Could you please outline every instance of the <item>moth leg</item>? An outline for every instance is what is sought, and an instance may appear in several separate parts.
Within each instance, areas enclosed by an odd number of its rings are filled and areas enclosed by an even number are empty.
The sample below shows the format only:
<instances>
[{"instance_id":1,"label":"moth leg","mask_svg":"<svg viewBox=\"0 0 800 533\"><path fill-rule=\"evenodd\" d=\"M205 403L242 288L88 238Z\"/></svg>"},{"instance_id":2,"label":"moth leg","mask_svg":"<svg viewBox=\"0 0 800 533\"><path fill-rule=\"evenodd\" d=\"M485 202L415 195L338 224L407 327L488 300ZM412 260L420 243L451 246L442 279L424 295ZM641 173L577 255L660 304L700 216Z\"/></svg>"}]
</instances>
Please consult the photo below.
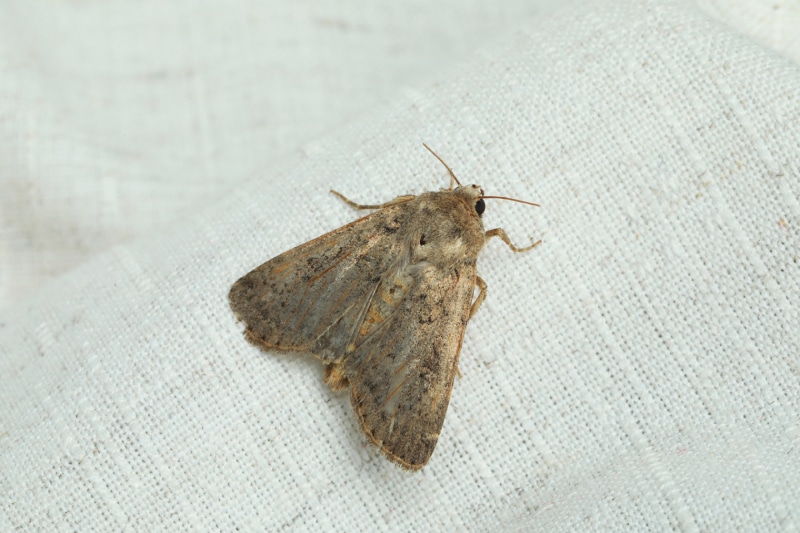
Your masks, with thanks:
<instances>
[{"instance_id":1,"label":"moth leg","mask_svg":"<svg viewBox=\"0 0 800 533\"><path fill-rule=\"evenodd\" d=\"M491 230L490 230L485 233L485 238L488 242L488 240L493 237L498 237L505 243L515 252L524 252L533 249L541 243L541 240L537 241L531 245L523 248L519 248L513 244L508 236L505 231L501 228L496 228Z\"/></svg>"},{"instance_id":2,"label":"moth leg","mask_svg":"<svg viewBox=\"0 0 800 533\"><path fill-rule=\"evenodd\" d=\"M468 318L468 322L479 308L484 300L486 295L487 284L480 276L476 276L475 282L480 292L471 306L470 311ZM456 371L460 380L463 376L460 370L456 365Z\"/></svg>"},{"instance_id":3,"label":"moth leg","mask_svg":"<svg viewBox=\"0 0 800 533\"><path fill-rule=\"evenodd\" d=\"M471 306L469 315L468 319L469 321L477 311L481 305L485 298L486 294L487 285L485 281L480 277L476 276L475 282L479 290L479 294Z\"/></svg>"},{"instance_id":4,"label":"moth leg","mask_svg":"<svg viewBox=\"0 0 800 533\"><path fill-rule=\"evenodd\" d=\"M336 195L346 203L357 210L374 209L378 209L407 202L415 198L415 195L407 195L399 196L388 202L381 204L373 204L369 205L356 203L335 190L331 189L330 192Z\"/></svg>"},{"instance_id":5,"label":"moth leg","mask_svg":"<svg viewBox=\"0 0 800 533\"><path fill-rule=\"evenodd\" d=\"M339 391L349 387L349 381L345 375L341 371L340 365L333 363L325 366L324 375L324 383L328 385L333 391Z\"/></svg>"}]
</instances>

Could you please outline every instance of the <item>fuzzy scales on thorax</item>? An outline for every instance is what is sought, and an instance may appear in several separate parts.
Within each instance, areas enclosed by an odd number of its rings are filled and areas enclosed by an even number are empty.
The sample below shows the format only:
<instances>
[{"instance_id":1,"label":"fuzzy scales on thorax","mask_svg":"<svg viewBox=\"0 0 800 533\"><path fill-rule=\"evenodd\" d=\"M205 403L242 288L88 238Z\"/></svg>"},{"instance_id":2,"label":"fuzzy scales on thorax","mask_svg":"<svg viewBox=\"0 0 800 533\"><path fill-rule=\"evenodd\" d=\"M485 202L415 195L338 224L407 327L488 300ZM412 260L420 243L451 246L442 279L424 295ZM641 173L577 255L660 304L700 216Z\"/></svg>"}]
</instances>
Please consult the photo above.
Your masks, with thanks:
<instances>
[{"instance_id":1,"label":"fuzzy scales on thorax","mask_svg":"<svg viewBox=\"0 0 800 533\"><path fill-rule=\"evenodd\" d=\"M483 224L475 209L475 204L480 195L480 188L473 186L468 186L450 190L423 193L410 202L417 203L417 208L408 210L414 214L414 219L407 221L406 237L411 253L410 261L413 265L418 262L427 262L439 268L447 269L462 263L474 264L485 240Z\"/></svg>"}]
</instances>

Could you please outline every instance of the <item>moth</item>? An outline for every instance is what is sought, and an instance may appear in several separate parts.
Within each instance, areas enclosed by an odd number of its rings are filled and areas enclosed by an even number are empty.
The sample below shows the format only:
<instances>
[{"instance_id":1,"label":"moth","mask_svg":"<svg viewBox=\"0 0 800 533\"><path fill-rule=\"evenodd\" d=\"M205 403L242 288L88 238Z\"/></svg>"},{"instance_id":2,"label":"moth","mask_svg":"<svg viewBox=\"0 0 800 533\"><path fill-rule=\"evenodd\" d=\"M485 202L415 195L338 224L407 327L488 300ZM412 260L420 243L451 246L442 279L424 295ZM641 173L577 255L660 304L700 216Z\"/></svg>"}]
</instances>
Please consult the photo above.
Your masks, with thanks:
<instances>
[{"instance_id":1,"label":"moth","mask_svg":"<svg viewBox=\"0 0 800 533\"><path fill-rule=\"evenodd\" d=\"M407 469L418 470L429 461L438 440L447 409L467 323L486 298L487 285L476 273L477 256L489 238L500 237L515 253L530 250L542 241L521 249L515 246L502 228L485 231L481 218L488 198L498 198L539 205L510 198L486 195L478 185L462 186L451 169L428 145L423 145L449 170L451 187L435 192L401 196L380 205L360 205L331 190L353 208L375 210L366 216L271 259L233 283L228 299L233 312L245 325L245 337L265 350L310 353L324 363L324 381L334 392L349 388L352 405L366 438L394 462Z\"/></svg>"}]
</instances>

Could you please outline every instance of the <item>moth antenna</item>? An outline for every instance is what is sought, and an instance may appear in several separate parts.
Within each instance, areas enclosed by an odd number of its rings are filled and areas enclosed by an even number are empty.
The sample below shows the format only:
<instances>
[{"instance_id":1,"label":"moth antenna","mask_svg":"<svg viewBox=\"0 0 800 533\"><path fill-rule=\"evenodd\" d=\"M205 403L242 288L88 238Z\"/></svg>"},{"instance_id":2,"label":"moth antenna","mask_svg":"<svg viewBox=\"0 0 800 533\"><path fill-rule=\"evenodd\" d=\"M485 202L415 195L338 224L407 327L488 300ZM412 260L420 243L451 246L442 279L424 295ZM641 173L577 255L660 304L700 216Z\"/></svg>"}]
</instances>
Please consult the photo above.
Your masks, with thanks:
<instances>
[{"instance_id":1,"label":"moth antenna","mask_svg":"<svg viewBox=\"0 0 800 533\"><path fill-rule=\"evenodd\" d=\"M481 196L482 199L500 199L522 203L527 205L536 206L541 206L538 204L527 201L522 200L508 197L500 196Z\"/></svg>"},{"instance_id":2,"label":"moth antenna","mask_svg":"<svg viewBox=\"0 0 800 533\"><path fill-rule=\"evenodd\" d=\"M452 169L444 162L442 158L431 149L427 144L423 143L423 146L443 164L448 171L452 179L450 185L450 189L452 189L452 181L455 181L460 188L462 185L455 175Z\"/></svg>"}]
</instances>

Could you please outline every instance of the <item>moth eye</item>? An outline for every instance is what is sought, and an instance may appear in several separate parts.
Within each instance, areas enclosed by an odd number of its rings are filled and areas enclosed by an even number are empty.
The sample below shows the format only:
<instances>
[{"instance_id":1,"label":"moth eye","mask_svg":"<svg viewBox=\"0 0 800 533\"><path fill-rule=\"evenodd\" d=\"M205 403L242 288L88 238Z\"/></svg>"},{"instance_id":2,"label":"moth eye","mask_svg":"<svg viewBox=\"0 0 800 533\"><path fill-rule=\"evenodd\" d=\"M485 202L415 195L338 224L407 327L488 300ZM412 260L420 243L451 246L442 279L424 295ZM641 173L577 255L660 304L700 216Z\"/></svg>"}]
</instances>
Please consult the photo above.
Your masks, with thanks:
<instances>
[{"instance_id":1,"label":"moth eye","mask_svg":"<svg viewBox=\"0 0 800 533\"><path fill-rule=\"evenodd\" d=\"M420 238L419 244L422 246L426 244L427 244L427 242L424 235L423 234Z\"/></svg>"},{"instance_id":2,"label":"moth eye","mask_svg":"<svg viewBox=\"0 0 800 533\"><path fill-rule=\"evenodd\" d=\"M482 215L485 210L485 203L483 199L480 199L476 202L475 209L478 215Z\"/></svg>"}]
</instances>

